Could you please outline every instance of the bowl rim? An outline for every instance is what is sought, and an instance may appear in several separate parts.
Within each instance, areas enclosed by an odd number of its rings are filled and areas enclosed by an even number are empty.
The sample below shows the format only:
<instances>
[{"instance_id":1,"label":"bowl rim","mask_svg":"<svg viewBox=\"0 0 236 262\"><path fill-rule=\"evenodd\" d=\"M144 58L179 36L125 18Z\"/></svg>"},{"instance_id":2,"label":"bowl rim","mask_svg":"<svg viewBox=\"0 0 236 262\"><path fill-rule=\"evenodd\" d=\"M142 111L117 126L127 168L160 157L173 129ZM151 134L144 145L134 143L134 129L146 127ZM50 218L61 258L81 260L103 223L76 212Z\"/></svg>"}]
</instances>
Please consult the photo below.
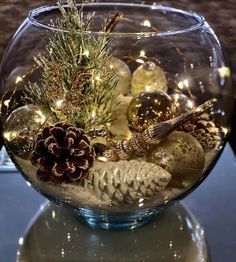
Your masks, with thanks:
<instances>
[{"instance_id":1,"label":"bowl rim","mask_svg":"<svg viewBox=\"0 0 236 262\"><path fill-rule=\"evenodd\" d=\"M98 7L107 6L115 6L113 7L119 6L131 8L136 7L147 9L157 10L165 12L169 12L181 14L190 17L196 21L196 23L185 28L181 28L172 30L157 32L158 31L140 32L111 32L111 33L99 31L87 31L83 32L79 31L75 32L78 34L101 35L117 36L144 37L159 36L157 37L165 36L169 36L191 32L202 28L206 23L206 21L204 17L194 12L180 9L164 5L153 3L140 3L104 2L92 2L90 3L76 3L76 6L80 7L82 5L85 7L89 7L94 6ZM69 30L58 28L48 24L40 22L36 17L44 13L59 9L58 5L54 4L46 5L31 10L28 14L28 20L35 26L50 30L62 32L69 32ZM66 8L68 7L68 4L61 5Z\"/></svg>"}]
</instances>

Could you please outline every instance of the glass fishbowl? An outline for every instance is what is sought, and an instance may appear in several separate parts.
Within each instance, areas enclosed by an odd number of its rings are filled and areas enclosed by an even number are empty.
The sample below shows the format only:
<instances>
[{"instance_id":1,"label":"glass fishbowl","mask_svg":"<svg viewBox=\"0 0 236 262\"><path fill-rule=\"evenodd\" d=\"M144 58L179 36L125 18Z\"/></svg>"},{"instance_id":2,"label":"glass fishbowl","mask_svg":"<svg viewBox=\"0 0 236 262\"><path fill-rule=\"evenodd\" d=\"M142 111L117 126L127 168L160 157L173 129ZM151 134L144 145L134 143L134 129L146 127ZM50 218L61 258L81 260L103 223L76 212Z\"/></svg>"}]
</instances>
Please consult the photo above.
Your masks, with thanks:
<instances>
[{"instance_id":1,"label":"glass fishbowl","mask_svg":"<svg viewBox=\"0 0 236 262\"><path fill-rule=\"evenodd\" d=\"M214 166L224 146L227 137L233 105L232 88L230 78L230 70L227 64L220 44L214 32L203 17L194 13L155 4L103 3L91 3L77 4L70 1L66 4L44 6L31 11L10 42L5 52L1 66L0 77L2 134L5 146L12 160L25 179L38 191L53 202L74 208L77 217L93 227L111 229L122 228L135 228L145 223L162 209L175 201L184 197L203 182Z\"/></svg>"}]
</instances>

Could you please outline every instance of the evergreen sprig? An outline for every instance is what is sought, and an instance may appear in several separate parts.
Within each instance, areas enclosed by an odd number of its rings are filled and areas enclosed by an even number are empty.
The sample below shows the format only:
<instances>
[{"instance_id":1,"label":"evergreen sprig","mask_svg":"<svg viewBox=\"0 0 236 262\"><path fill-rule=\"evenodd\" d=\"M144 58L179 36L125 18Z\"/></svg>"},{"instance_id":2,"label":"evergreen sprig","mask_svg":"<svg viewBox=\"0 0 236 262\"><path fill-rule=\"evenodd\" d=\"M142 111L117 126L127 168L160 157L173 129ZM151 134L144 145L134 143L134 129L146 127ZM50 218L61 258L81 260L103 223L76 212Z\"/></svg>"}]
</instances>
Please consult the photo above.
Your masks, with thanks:
<instances>
[{"instance_id":1,"label":"evergreen sprig","mask_svg":"<svg viewBox=\"0 0 236 262\"><path fill-rule=\"evenodd\" d=\"M33 103L39 105L42 109L53 114L58 121L65 121L88 130L97 126L105 125L111 121L112 111L116 105L115 101L116 93L115 89L116 83L114 71L107 66L107 62L110 58L110 48L109 50L110 39L108 34L98 34L90 33L92 20L93 22L94 13L90 13L85 17L83 11L83 5L79 10L73 0L67 0L68 4L66 7L62 5L61 0L58 4L62 17L50 22L50 26L60 30L55 31L50 37L44 53L38 55L35 59L36 64L42 73L39 83L35 83L29 82L25 88L27 98ZM108 19L101 28L101 32L105 31L110 20Z\"/></svg>"}]
</instances>

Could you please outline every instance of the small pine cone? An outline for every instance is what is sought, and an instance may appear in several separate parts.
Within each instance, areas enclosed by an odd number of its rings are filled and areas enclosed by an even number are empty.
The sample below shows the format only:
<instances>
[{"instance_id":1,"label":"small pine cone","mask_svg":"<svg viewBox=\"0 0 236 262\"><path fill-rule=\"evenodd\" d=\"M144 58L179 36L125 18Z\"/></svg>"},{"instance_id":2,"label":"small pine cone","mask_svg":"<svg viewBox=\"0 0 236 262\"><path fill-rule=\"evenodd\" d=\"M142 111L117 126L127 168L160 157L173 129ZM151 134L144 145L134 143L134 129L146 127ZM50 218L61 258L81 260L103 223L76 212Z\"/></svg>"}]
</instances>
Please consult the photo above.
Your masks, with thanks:
<instances>
[{"instance_id":1,"label":"small pine cone","mask_svg":"<svg viewBox=\"0 0 236 262\"><path fill-rule=\"evenodd\" d=\"M65 123L58 123L53 126L46 126L37 137L35 144L33 153L31 155L31 163L38 168L37 175L39 179L56 183L67 182L74 182L88 175L89 169L92 167L95 160L95 150L90 144L89 139L83 130Z\"/></svg>"},{"instance_id":2,"label":"small pine cone","mask_svg":"<svg viewBox=\"0 0 236 262\"><path fill-rule=\"evenodd\" d=\"M183 131L192 135L199 141L203 148L205 152L207 152L219 146L221 142L222 138L222 135L219 128L217 127L216 126L214 122L210 120L210 118L208 114L204 114L202 115L196 119L179 128L179 131Z\"/></svg>"},{"instance_id":3,"label":"small pine cone","mask_svg":"<svg viewBox=\"0 0 236 262\"><path fill-rule=\"evenodd\" d=\"M99 200L111 202L118 204L126 203L131 204L137 201L141 198L149 198L154 196L158 192L163 190L168 184L171 178L171 176L166 170L155 164L144 161L130 160L132 161L122 160L117 162L96 162L90 170L88 179L84 180L84 187L87 191L96 196Z\"/></svg>"}]
</instances>

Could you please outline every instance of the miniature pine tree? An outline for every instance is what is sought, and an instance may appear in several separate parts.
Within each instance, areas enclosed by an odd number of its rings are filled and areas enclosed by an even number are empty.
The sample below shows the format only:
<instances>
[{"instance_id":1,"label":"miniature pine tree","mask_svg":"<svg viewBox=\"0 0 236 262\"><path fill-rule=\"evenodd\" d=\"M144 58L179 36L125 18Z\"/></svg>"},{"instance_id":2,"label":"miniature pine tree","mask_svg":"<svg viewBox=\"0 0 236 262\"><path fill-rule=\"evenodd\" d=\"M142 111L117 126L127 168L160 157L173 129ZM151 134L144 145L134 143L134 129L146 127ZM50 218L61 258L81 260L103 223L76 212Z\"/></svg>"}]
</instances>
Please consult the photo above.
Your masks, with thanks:
<instances>
[{"instance_id":1,"label":"miniature pine tree","mask_svg":"<svg viewBox=\"0 0 236 262\"><path fill-rule=\"evenodd\" d=\"M107 124L111 121L112 111L116 105L115 101L116 93L115 89L116 85L115 74L106 64L110 57L110 36L108 28L111 24L111 20L107 19L102 27L100 32L96 33L91 32L91 24L94 18L94 12L85 16L83 10L83 3L78 10L75 2L68 0L66 6L59 2L58 4L61 12L61 16L50 22L50 26L54 28L53 33L49 38L45 51L37 56L35 59L37 66L41 72L41 77L38 83L29 82L26 87L26 96L33 104L37 104L45 111L53 115L57 121L62 121L70 123L88 130L97 126L103 126Z\"/></svg>"}]
</instances>

